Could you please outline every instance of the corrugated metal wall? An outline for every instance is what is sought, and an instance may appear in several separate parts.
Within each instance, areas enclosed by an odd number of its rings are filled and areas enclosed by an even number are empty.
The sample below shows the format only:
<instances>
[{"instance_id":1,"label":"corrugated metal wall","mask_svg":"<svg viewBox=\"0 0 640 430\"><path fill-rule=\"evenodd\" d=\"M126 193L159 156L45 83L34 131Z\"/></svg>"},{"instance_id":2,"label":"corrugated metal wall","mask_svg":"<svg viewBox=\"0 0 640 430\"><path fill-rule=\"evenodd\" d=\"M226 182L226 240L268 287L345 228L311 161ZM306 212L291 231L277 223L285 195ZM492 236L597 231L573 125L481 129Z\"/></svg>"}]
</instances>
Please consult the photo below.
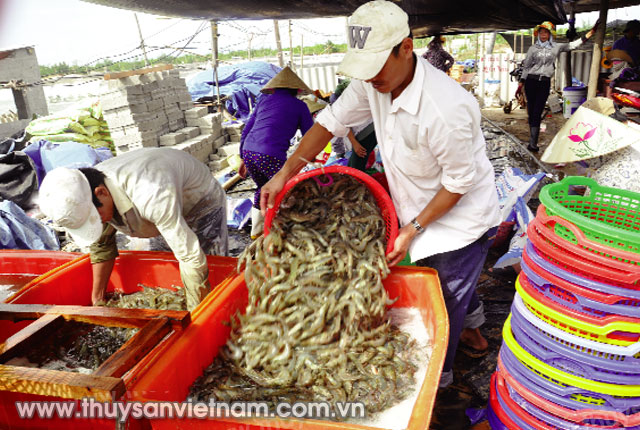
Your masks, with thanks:
<instances>
[{"instance_id":1,"label":"corrugated metal wall","mask_svg":"<svg viewBox=\"0 0 640 430\"><path fill-rule=\"evenodd\" d=\"M525 54L506 53L487 55L479 59L478 68L478 86L475 94L488 106L501 106L514 97L518 82L511 80L509 74L514 68L513 60L520 61L524 59ZM339 82L336 73L338 64L312 67L303 67L301 75L302 79L310 88L330 92L334 90ZM573 77L586 84L588 80L592 55L592 51L583 51L573 50L571 56ZM562 52L559 57L556 66L554 89L559 93L564 86L564 70L566 66L566 60L568 53Z\"/></svg>"},{"instance_id":2,"label":"corrugated metal wall","mask_svg":"<svg viewBox=\"0 0 640 430\"><path fill-rule=\"evenodd\" d=\"M510 79L509 72L515 68L512 60L520 61L524 59L525 54L506 53L508 54L499 54L487 55L479 59L478 70L478 86L475 93L485 107L497 107L503 105L514 97L518 83ZM588 83L591 64L592 52L573 50L571 56L572 76L584 83ZM560 93L564 87L564 74L568 52L562 52L556 63L554 89Z\"/></svg>"},{"instance_id":3,"label":"corrugated metal wall","mask_svg":"<svg viewBox=\"0 0 640 430\"><path fill-rule=\"evenodd\" d=\"M571 51L571 62L572 76L578 79L586 85L588 82L590 71L592 55L592 51L579 50ZM561 52L556 63L555 84L554 88L559 92L564 88L564 71L566 67L566 61L569 53L565 52Z\"/></svg>"},{"instance_id":4,"label":"corrugated metal wall","mask_svg":"<svg viewBox=\"0 0 640 430\"><path fill-rule=\"evenodd\" d=\"M336 87L338 83L338 77L336 74L338 65L324 65L326 66L310 67L304 67L302 70L301 77L303 80L312 90L319 89L325 92L332 92Z\"/></svg>"}]
</instances>

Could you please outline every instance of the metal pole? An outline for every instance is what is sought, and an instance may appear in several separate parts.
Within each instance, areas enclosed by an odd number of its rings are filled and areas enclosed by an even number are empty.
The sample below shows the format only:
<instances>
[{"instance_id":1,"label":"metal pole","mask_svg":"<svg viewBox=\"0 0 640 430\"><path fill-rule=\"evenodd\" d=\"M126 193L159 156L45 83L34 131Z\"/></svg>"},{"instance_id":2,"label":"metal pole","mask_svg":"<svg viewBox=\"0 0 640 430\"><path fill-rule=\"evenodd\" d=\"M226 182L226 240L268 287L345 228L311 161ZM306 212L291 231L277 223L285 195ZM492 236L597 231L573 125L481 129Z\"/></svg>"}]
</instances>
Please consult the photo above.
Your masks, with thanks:
<instances>
[{"instance_id":1,"label":"metal pole","mask_svg":"<svg viewBox=\"0 0 640 430\"><path fill-rule=\"evenodd\" d=\"M520 53L524 53L524 37L525 39L524 31L521 35L521 38L520 43L521 41Z\"/></svg>"},{"instance_id":2,"label":"metal pole","mask_svg":"<svg viewBox=\"0 0 640 430\"><path fill-rule=\"evenodd\" d=\"M222 112L222 106L220 94L218 74L218 24L216 20L210 21L212 38L212 55L213 69L214 75L213 77L216 88L217 94L217 100L218 112Z\"/></svg>"},{"instance_id":3,"label":"metal pole","mask_svg":"<svg viewBox=\"0 0 640 430\"><path fill-rule=\"evenodd\" d=\"M300 60L300 72L302 72L303 66L303 61L304 53L303 55L304 46L304 42L303 35L301 35L301 41Z\"/></svg>"},{"instance_id":4,"label":"metal pole","mask_svg":"<svg viewBox=\"0 0 640 430\"><path fill-rule=\"evenodd\" d=\"M251 47L252 39L254 35L254 33L250 33L248 41L248 60L251 61L252 59Z\"/></svg>"},{"instance_id":5,"label":"metal pole","mask_svg":"<svg viewBox=\"0 0 640 430\"><path fill-rule=\"evenodd\" d=\"M277 53L280 67L284 69L284 62L281 43L280 36L278 21L279 20L273 20L274 24L274 28L276 43L278 54Z\"/></svg>"},{"instance_id":6,"label":"metal pole","mask_svg":"<svg viewBox=\"0 0 640 430\"><path fill-rule=\"evenodd\" d=\"M294 60L294 56L292 42L292 20L288 20L289 39L290 45L290 62L289 62L291 67L295 72Z\"/></svg>"},{"instance_id":7,"label":"metal pole","mask_svg":"<svg viewBox=\"0 0 640 430\"><path fill-rule=\"evenodd\" d=\"M571 50L566 52L567 58L565 65L564 87L572 86L572 75L573 77L572 70L572 54ZM569 3L570 13L570 20L575 24L575 11L574 2Z\"/></svg>"},{"instance_id":8,"label":"metal pole","mask_svg":"<svg viewBox=\"0 0 640 430\"><path fill-rule=\"evenodd\" d=\"M600 5L600 9L599 20L600 24L596 32L593 51L588 87L587 99L591 99L595 97L597 92L597 86L599 78L600 66L602 55L602 51L605 35L608 9L609 5L609 0L601 0Z\"/></svg>"},{"instance_id":9,"label":"metal pole","mask_svg":"<svg viewBox=\"0 0 640 430\"><path fill-rule=\"evenodd\" d=\"M479 36L476 32L476 39L475 43L476 47L475 54L475 63L476 73L478 70L478 61L479 43Z\"/></svg>"},{"instance_id":10,"label":"metal pole","mask_svg":"<svg viewBox=\"0 0 640 430\"><path fill-rule=\"evenodd\" d=\"M148 60L147 54L141 29L138 18L136 13L134 13L134 15L138 30L140 39L140 45L143 52L144 57L145 61L145 65L147 68L150 64Z\"/></svg>"}]
</instances>

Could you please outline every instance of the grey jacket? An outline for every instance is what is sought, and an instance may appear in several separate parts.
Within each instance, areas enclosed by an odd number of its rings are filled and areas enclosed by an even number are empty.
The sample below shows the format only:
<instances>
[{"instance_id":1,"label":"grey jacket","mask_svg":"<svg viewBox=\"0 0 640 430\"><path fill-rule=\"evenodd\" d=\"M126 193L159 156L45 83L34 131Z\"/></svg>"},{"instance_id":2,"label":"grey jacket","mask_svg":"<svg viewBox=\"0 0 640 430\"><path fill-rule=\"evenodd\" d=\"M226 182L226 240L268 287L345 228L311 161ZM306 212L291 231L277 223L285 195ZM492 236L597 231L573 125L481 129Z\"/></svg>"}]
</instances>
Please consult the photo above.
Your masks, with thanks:
<instances>
[{"instance_id":1,"label":"grey jacket","mask_svg":"<svg viewBox=\"0 0 640 430\"><path fill-rule=\"evenodd\" d=\"M527 76L530 74L540 75L551 78L555 69L555 61L560 52L572 50L582 45L584 41L580 38L572 42L568 43L558 43L552 42L550 48L541 46L536 43L529 48L525 59L523 62L523 69L522 80L526 80Z\"/></svg>"}]
</instances>

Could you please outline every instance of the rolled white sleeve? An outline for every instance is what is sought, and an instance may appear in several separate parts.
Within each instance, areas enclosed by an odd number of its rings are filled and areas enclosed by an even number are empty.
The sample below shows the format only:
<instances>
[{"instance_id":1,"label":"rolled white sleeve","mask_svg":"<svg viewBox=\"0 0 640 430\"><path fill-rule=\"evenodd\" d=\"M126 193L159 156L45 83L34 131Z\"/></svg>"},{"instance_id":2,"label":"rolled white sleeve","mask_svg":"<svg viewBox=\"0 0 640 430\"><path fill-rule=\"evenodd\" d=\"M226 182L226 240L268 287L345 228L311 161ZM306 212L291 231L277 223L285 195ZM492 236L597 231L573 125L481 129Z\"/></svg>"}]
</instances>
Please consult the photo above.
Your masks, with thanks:
<instances>
[{"instance_id":1,"label":"rolled white sleeve","mask_svg":"<svg viewBox=\"0 0 640 430\"><path fill-rule=\"evenodd\" d=\"M366 91L361 80L352 80L348 87L344 90L340 97L331 106L327 106L316 118L316 122L324 127L335 136L342 137L347 137L350 128L361 124L371 118L371 112Z\"/></svg>"},{"instance_id":2,"label":"rolled white sleeve","mask_svg":"<svg viewBox=\"0 0 640 430\"><path fill-rule=\"evenodd\" d=\"M472 144L473 136L471 124L451 129L445 136L434 142L431 149L439 164L442 169L441 183L444 188L453 193L464 194L470 190L474 185L474 178L476 174L476 164L471 145Z\"/></svg>"}]
</instances>

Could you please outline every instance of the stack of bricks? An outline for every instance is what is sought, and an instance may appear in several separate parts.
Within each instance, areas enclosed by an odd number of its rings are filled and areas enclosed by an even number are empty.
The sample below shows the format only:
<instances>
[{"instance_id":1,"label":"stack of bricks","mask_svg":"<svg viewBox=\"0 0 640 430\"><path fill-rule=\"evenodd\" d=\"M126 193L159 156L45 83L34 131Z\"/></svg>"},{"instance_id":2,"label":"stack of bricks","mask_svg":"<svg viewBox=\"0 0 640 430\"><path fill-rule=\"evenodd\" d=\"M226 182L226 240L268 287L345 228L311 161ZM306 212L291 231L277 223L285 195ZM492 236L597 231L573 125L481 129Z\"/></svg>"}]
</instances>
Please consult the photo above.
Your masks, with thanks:
<instances>
[{"instance_id":1,"label":"stack of bricks","mask_svg":"<svg viewBox=\"0 0 640 430\"><path fill-rule=\"evenodd\" d=\"M221 135L219 118L205 122L206 108L194 108L184 80L178 76L178 70L160 71L106 81L106 88L101 98L104 117L108 124L117 154L144 147L170 146L186 151L203 162L207 162L209 154L213 151L214 143ZM203 126L193 124L193 119L199 119ZM205 116L195 112L204 112Z\"/></svg>"},{"instance_id":2,"label":"stack of bricks","mask_svg":"<svg viewBox=\"0 0 640 430\"><path fill-rule=\"evenodd\" d=\"M185 111L186 127L163 137L160 142L161 146L168 146L188 152L196 158L204 163L208 163L210 154L215 153L218 146L222 145L221 136L221 116L219 113L209 114L207 107L194 107Z\"/></svg>"},{"instance_id":3,"label":"stack of bricks","mask_svg":"<svg viewBox=\"0 0 640 430\"><path fill-rule=\"evenodd\" d=\"M241 135L244 127L244 123L233 123L229 124L222 124L220 130L221 136L216 141L214 151L209 157L209 166L211 171L215 172L225 165L224 159L233 155L240 155L239 150Z\"/></svg>"}]
</instances>

